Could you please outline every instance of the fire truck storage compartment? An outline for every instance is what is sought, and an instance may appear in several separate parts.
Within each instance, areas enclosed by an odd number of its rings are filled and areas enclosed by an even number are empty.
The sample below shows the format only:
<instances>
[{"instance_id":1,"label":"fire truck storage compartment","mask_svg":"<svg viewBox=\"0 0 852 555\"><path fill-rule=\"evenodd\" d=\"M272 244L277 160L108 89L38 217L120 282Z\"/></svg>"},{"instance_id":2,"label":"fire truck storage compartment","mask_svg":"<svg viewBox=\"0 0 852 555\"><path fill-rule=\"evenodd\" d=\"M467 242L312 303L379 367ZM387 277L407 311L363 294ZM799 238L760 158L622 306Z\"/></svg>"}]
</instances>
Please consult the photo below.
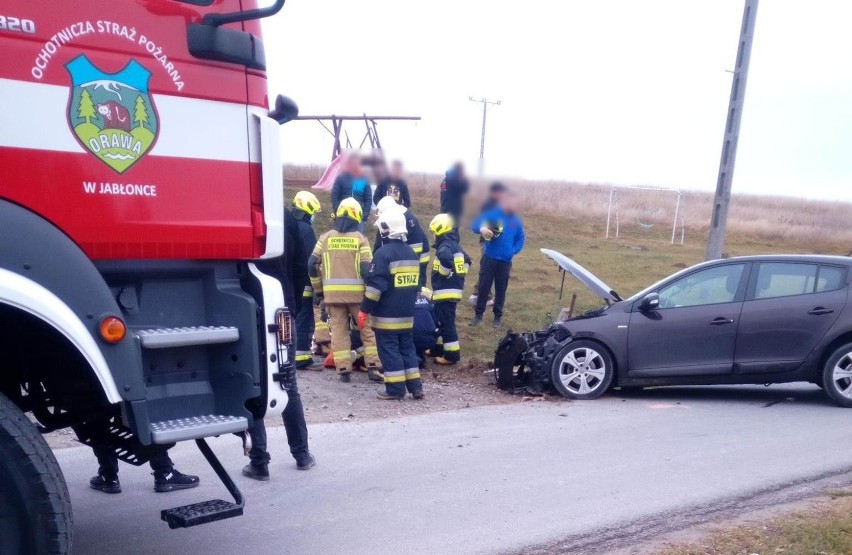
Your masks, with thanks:
<instances>
[{"instance_id":1,"label":"fire truck storage compartment","mask_svg":"<svg viewBox=\"0 0 852 555\"><path fill-rule=\"evenodd\" d=\"M244 405L244 400L260 396L262 376L258 356L258 302L242 288L241 281L249 274L239 262L173 261L110 261L96 263L116 298L128 328L128 340L136 340L143 365L148 421L153 443L166 443L244 430L250 422L251 415Z\"/></svg>"}]
</instances>

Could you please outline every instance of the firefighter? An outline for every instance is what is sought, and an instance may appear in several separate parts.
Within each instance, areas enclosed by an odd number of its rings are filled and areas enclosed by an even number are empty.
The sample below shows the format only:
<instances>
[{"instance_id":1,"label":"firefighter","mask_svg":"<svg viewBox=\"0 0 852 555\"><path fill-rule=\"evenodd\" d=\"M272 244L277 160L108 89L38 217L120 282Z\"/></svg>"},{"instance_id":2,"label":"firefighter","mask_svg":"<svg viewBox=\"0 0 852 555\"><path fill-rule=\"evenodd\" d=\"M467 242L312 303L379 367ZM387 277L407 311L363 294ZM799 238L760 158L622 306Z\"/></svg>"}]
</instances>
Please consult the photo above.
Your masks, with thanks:
<instances>
[{"instance_id":1,"label":"firefighter","mask_svg":"<svg viewBox=\"0 0 852 555\"><path fill-rule=\"evenodd\" d=\"M378 391L378 398L384 400L404 400L407 390L416 400L424 397L413 335L414 307L419 288L419 260L413 249L406 244L407 231L405 214L401 207L384 210L378 217L376 223L382 237L383 245L377 250L365 282L366 287L365 294L358 317L358 329L367 329L368 320L374 331L384 374L385 389Z\"/></svg>"},{"instance_id":2,"label":"firefighter","mask_svg":"<svg viewBox=\"0 0 852 555\"><path fill-rule=\"evenodd\" d=\"M465 278L468 272L471 260L459 244L458 233L455 229L455 220L448 214L438 214L431 222L429 227L436 239L434 247L436 251L431 274L432 298L440 336L435 349L430 349L430 355L437 355L434 361L441 365L451 365L460 361L460 347L456 324L456 307L462 296Z\"/></svg>"},{"instance_id":3,"label":"firefighter","mask_svg":"<svg viewBox=\"0 0 852 555\"><path fill-rule=\"evenodd\" d=\"M403 205L399 204L390 196L383 196L376 205L377 212L379 216L386 210L391 209L401 209L405 217L407 233L407 243L419 258L419 283L421 288L426 285L426 277L428 264L430 256L427 237L415 215L407 208ZM376 239L374 243L374 252L377 251L382 244L383 238L380 231L377 231Z\"/></svg>"},{"instance_id":4,"label":"firefighter","mask_svg":"<svg viewBox=\"0 0 852 555\"><path fill-rule=\"evenodd\" d=\"M296 337L296 345L295 364L297 369L310 369L322 370L322 366L314 364L311 349L311 341L314 334L314 313L313 292L312 285L306 285L302 294L302 303L295 317ZM317 240L312 224L316 213L321 212L321 206L318 199L313 193L306 191L299 191L293 199L291 211L298 223L300 236L304 246L304 253L310 253L316 244Z\"/></svg>"},{"instance_id":5,"label":"firefighter","mask_svg":"<svg viewBox=\"0 0 852 555\"><path fill-rule=\"evenodd\" d=\"M350 382L352 368L351 345L349 337L350 317L357 320L359 309L364 293L363 277L368 273L372 255L368 241L358 229L361 223L363 212L360 204L353 198L344 198L336 210L333 229L323 234L318 240L308 263L315 302L324 301L329 320L331 336L331 348L337 371L342 382ZM376 372L380 369L378 353L373 332L369 327L359 331L364 347L364 356L369 371Z\"/></svg>"}]
</instances>

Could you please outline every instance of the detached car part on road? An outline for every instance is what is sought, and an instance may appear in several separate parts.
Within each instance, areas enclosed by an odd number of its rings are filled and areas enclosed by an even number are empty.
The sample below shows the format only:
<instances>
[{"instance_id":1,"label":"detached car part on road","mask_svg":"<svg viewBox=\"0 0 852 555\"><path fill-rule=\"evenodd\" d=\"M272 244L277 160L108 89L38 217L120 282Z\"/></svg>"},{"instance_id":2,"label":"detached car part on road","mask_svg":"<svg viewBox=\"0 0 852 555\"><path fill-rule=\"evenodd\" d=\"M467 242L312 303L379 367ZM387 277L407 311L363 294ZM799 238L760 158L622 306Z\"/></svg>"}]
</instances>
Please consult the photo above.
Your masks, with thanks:
<instances>
[{"instance_id":1,"label":"detached car part on road","mask_svg":"<svg viewBox=\"0 0 852 555\"><path fill-rule=\"evenodd\" d=\"M662 280L627 299L622 299L613 289L570 258L549 249L541 250L565 272L577 278L605 302L605 306L530 334L508 333L498 346L494 365L501 388L526 388L534 392L549 384L566 398L594 400L610 388L675 385L766 384L805 381L818 384L836 404L852 408L852 312L848 282L852 258L809 255L773 255L732 258L699 264Z\"/></svg>"}]
</instances>

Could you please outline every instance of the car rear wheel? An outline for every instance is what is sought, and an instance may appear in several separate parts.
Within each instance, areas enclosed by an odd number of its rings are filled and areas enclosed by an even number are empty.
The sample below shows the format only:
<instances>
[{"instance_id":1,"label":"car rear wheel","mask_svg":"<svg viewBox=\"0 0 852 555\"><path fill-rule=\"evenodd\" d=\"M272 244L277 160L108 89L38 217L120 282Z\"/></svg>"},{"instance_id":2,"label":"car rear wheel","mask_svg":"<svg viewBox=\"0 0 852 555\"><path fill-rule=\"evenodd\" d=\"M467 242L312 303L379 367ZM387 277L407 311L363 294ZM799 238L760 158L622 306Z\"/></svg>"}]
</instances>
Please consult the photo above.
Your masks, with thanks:
<instances>
[{"instance_id":1,"label":"car rear wheel","mask_svg":"<svg viewBox=\"0 0 852 555\"><path fill-rule=\"evenodd\" d=\"M852 342L837 349L827 361L823 370L822 381L822 387L833 401L844 407L852 407Z\"/></svg>"},{"instance_id":2,"label":"car rear wheel","mask_svg":"<svg viewBox=\"0 0 852 555\"><path fill-rule=\"evenodd\" d=\"M553 385L559 393L568 398L584 400L595 399L604 393L610 386L613 380L614 364L609 352L601 344L587 340L578 340L567 344L555 357L551 371L551 377Z\"/></svg>"},{"instance_id":3,"label":"car rear wheel","mask_svg":"<svg viewBox=\"0 0 852 555\"><path fill-rule=\"evenodd\" d=\"M70 498L60 469L48 445L35 426L8 398L0 393L0 491L0 554L66 554L70 552L72 531Z\"/></svg>"}]
</instances>

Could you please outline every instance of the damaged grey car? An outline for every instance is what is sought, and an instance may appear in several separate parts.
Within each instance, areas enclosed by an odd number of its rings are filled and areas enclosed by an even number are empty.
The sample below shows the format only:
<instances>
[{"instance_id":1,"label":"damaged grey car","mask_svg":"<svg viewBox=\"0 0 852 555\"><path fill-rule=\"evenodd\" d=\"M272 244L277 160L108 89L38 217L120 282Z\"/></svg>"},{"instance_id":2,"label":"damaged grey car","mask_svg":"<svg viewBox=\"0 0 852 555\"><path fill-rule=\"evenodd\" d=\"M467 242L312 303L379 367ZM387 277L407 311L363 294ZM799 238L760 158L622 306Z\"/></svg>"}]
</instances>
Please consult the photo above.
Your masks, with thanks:
<instances>
[{"instance_id":1,"label":"damaged grey car","mask_svg":"<svg viewBox=\"0 0 852 555\"><path fill-rule=\"evenodd\" d=\"M639 388L646 386L734 384L768 384L804 381L818 384L836 404L852 408L852 313L848 281L852 258L809 255L774 255L731 258L703 263L680 271L625 299L574 260L550 249L541 249L561 270L582 282L605 303L602 307L531 333L508 333L499 344L493 365L500 387L536 393L550 386L568 399L595 399L612 387Z\"/></svg>"}]
</instances>

